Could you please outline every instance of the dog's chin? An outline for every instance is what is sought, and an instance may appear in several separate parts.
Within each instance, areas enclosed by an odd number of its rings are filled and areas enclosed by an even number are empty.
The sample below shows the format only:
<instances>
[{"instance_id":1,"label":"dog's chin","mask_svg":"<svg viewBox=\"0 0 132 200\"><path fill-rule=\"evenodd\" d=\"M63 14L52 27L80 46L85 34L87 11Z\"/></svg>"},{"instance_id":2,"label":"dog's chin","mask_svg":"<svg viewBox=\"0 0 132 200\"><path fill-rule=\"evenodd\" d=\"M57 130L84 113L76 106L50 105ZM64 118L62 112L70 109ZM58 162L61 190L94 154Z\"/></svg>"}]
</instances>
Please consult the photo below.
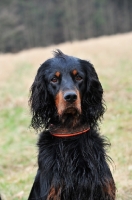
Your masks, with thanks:
<instances>
[{"instance_id":1,"label":"dog's chin","mask_svg":"<svg viewBox=\"0 0 132 200\"><path fill-rule=\"evenodd\" d=\"M67 128L69 126L73 127L77 126L80 120L80 114L81 114L79 110L75 107L70 107L66 108L63 112L61 116L62 123L65 124L66 124Z\"/></svg>"}]
</instances>

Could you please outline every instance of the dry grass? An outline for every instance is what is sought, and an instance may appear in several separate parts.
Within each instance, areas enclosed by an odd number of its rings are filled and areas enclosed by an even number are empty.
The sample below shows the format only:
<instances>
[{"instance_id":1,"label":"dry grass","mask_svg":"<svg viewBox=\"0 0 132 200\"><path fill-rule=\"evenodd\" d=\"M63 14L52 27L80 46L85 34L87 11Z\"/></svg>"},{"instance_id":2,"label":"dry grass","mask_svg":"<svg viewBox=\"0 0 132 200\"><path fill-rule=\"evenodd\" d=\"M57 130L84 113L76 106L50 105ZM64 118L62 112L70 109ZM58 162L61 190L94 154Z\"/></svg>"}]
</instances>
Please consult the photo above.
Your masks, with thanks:
<instances>
[{"instance_id":1,"label":"dry grass","mask_svg":"<svg viewBox=\"0 0 132 200\"><path fill-rule=\"evenodd\" d=\"M101 37L96 39L92 39L79 42L67 43L49 47L26 50L16 54L5 54L0 55L0 96L1 94L0 107L1 111L0 116L0 129L1 137L0 144L1 148L0 153L1 160L0 169L0 189L7 200L26 199L32 184L36 169L36 152L35 145L37 137L28 127L30 122L30 117L28 106L29 89L34 78L36 71L41 63L51 56L52 51L57 48L61 49L64 53L89 60L93 63L98 73L105 91L105 98L107 106L107 111L104 117L103 123L101 126L102 133L110 139L112 146L109 153L114 161L114 169L112 168L118 191L117 194L117 200L128 200L132 199L132 124L132 80L131 76L132 72L132 33L118 35L107 37Z\"/></svg>"}]
</instances>

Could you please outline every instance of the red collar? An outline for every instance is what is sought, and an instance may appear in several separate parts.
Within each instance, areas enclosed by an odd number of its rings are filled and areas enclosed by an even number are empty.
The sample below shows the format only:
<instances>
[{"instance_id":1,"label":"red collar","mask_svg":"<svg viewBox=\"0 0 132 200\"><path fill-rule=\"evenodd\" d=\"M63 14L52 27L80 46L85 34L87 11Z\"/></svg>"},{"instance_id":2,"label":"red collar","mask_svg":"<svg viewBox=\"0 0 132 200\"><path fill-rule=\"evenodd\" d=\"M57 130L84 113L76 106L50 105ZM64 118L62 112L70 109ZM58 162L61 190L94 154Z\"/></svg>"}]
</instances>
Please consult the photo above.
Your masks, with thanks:
<instances>
[{"instance_id":1,"label":"red collar","mask_svg":"<svg viewBox=\"0 0 132 200\"><path fill-rule=\"evenodd\" d=\"M51 131L51 133L53 136L62 138L65 137L71 137L79 135L85 133L90 130L90 127L82 131L68 134L69 133L62 134L64 133L52 133Z\"/></svg>"}]
</instances>

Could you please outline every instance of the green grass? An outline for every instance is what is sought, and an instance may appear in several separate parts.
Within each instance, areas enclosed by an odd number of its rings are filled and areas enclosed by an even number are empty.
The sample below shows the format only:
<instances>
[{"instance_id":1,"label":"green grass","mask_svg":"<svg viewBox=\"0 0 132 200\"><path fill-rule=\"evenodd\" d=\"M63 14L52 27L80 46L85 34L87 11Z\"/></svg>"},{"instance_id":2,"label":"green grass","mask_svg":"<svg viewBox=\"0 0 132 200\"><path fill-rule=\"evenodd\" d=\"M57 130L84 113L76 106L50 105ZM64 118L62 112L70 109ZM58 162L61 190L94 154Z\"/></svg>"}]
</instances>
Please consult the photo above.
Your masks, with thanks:
<instances>
[{"instance_id":1,"label":"green grass","mask_svg":"<svg viewBox=\"0 0 132 200\"><path fill-rule=\"evenodd\" d=\"M0 89L0 94L1 98L0 103L0 166L0 192L6 200L17 200L19 199L26 200L31 189L37 166L37 150L36 146L37 136L32 129L29 128L31 116L28 105L29 88L34 78L34 72L35 68L32 64L17 60L15 69L3 83ZM117 200L128 200L132 199L132 80L131 76L132 70L132 62L130 56L127 57L127 52L117 56L115 54L119 49L115 50L115 52L111 51L110 54L111 59L108 59L103 62L104 58L108 54L102 51L101 57L95 56L97 55L93 53L97 67L98 73L105 92L104 98L106 99L107 111L104 116L104 120L101 126L101 133L110 139L111 147L108 153L112 158L114 162L113 167L111 167L114 178L116 182L117 192ZM104 64L107 63L107 66Z\"/></svg>"},{"instance_id":2,"label":"green grass","mask_svg":"<svg viewBox=\"0 0 132 200\"><path fill-rule=\"evenodd\" d=\"M132 91L132 87L131 70L132 62L129 60L119 60L119 64L115 68L109 77L104 77L104 82L106 97L107 111L105 115L105 119L102 128L103 133L110 139L112 145L110 155L114 160L115 168L112 174L115 176L117 191L117 200L128 200L132 199L132 143Z\"/></svg>"},{"instance_id":3,"label":"green grass","mask_svg":"<svg viewBox=\"0 0 132 200\"><path fill-rule=\"evenodd\" d=\"M5 84L0 93L2 98L2 104L0 115L0 129L1 137L0 144L1 148L0 155L1 162L0 167L0 191L5 195L7 199L11 199L16 200L22 195L22 199L27 199L27 195L31 188L31 183L33 180L33 170L35 169L36 161L36 148L35 150L36 137L32 130L29 128L31 116L27 105L25 99L28 101L28 91L24 86L24 80L25 76L31 69L31 65L25 63L17 66L15 71Z\"/></svg>"}]
</instances>

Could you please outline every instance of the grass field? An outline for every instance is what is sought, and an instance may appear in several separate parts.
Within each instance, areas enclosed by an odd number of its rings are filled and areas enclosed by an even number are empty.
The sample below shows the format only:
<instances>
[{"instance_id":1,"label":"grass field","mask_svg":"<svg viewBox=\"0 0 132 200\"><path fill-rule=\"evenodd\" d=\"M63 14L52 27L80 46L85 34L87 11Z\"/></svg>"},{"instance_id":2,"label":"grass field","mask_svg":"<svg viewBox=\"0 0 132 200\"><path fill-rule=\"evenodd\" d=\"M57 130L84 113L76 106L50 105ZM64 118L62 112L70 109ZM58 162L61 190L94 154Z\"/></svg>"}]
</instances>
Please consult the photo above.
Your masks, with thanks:
<instances>
[{"instance_id":1,"label":"grass field","mask_svg":"<svg viewBox=\"0 0 132 200\"><path fill-rule=\"evenodd\" d=\"M1 54L0 57L0 192L6 200L17 200L19 199L26 200L33 182L37 167L37 152L36 143L38 135L33 130L29 128L31 116L28 105L29 89L33 81L37 69L44 60L52 56L51 54L54 49L59 48L67 54L90 60L94 65L97 71L103 86L105 92L104 96L108 110L104 116L104 120L101 126L101 133L108 137L112 145L108 153L112 158L114 162L113 166L111 168L116 183L117 191L117 200L132 200L132 33L124 34L87 40L79 42L67 43L56 46L52 46L47 48L38 48L21 52L16 54Z\"/></svg>"}]
</instances>

